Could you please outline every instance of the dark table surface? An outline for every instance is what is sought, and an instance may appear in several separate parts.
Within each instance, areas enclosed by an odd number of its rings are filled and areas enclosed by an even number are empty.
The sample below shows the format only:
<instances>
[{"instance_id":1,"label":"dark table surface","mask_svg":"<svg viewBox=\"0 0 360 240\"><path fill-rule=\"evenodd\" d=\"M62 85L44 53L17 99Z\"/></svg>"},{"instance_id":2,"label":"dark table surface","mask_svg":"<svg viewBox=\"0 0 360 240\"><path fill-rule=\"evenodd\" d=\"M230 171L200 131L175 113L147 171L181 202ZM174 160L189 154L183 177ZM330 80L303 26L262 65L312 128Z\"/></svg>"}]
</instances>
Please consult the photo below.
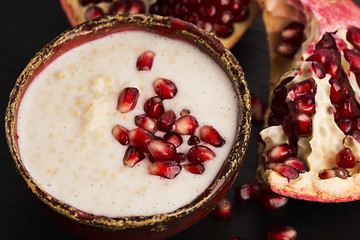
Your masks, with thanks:
<instances>
[{"instance_id":1,"label":"dark table surface","mask_svg":"<svg viewBox=\"0 0 360 240\"><path fill-rule=\"evenodd\" d=\"M298 232L298 239L348 239L360 239L360 202L355 202L336 204L315 203L291 199L285 207L269 212L258 206L255 202L237 203L235 199L234 187L253 180L257 163L257 152L256 135L261 129L261 124L254 124L247 155L243 166L232 188L226 196L233 204L234 215L230 221L217 221L209 216L185 231L171 238L171 240L190 239L198 239L215 240L229 239L233 236L238 236L245 240L258 240L265 239L266 234L269 230L279 226L288 225L295 227ZM4 116L9 94L17 78L32 57L51 40L70 26L62 10L58 0L35 0L29 1L21 0L19 1L2 1L1 6L2 22L0 30L0 68L1 90L0 101L2 112ZM24 190L14 167L6 142L5 136L1 137L0 180L0 239L55 239L74 240L78 238L65 231L50 220L38 208ZM267 100L269 71L270 67L265 33L261 17L259 17L254 24L232 50L244 69L249 86L251 92L260 94ZM357 4L360 5L360 0L356 0Z\"/></svg>"}]
</instances>

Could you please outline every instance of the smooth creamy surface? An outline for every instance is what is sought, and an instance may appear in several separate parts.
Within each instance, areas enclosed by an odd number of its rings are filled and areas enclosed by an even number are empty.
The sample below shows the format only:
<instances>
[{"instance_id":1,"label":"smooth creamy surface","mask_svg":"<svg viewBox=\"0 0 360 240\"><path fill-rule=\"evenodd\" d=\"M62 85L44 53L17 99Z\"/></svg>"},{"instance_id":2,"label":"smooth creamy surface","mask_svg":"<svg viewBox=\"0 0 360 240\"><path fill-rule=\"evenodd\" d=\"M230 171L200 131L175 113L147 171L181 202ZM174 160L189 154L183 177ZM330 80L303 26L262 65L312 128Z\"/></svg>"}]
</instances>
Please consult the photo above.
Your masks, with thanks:
<instances>
[{"instance_id":1,"label":"smooth creamy surface","mask_svg":"<svg viewBox=\"0 0 360 240\"><path fill-rule=\"evenodd\" d=\"M77 208L90 213L109 216L148 215L173 211L190 202L206 188L218 172L230 150L235 137L237 120L237 100L229 78L212 59L187 43L144 32L130 31L111 35L76 48L64 54L47 67L33 82L28 89L20 105L18 120L19 147L24 164L35 181L53 196ZM213 125L226 140L226 144L220 148L211 147L217 156L205 164L206 170L202 175L194 175L183 169L177 177L170 180L148 174L147 169L150 162L146 159L132 168L124 166L122 158L127 147L120 144L113 137L111 131L114 124L120 124L129 129L135 128L134 116L142 113L145 100L155 95L152 83L158 77L170 79L175 83L178 89L177 95L172 100L163 100L166 111L171 109L179 116L181 109L188 108L197 119L200 126L206 124ZM139 88L140 95L136 109L126 114L122 114L116 110L117 99L122 89L129 86ZM136 69L136 58L146 50L153 50L156 54L151 71L141 72ZM177 150L185 152L188 148L185 137L183 145ZM156 132L160 137L164 133Z\"/></svg>"}]
</instances>

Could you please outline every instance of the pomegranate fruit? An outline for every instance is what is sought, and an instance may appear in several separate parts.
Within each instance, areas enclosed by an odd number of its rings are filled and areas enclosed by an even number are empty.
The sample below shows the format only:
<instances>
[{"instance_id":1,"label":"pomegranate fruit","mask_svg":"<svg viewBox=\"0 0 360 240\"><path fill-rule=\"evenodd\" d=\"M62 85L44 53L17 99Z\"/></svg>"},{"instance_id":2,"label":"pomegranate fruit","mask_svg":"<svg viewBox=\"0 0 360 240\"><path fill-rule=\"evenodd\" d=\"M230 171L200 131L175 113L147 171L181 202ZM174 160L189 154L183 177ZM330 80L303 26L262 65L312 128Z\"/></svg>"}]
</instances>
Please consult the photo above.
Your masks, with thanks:
<instances>
[{"instance_id":1,"label":"pomegranate fruit","mask_svg":"<svg viewBox=\"0 0 360 240\"><path fill-rule=\"evenodd\" d=\"M225 47L231 48L250 26L259 14L259 6L256 0L193 0L191 1L185 0L178 1L164 0L73 0L59 0L71 25L75 26L85 21L105 15L115 14L136 13L147 13L175 17L190 22L207 31L212 32L221 40Z\"/></svg>"},{"instance_id":2,"label":"pomegranate fruit","mask_svg":"<svg viewBox=\"0 0 360 240\"><path fill-rule=\"evenodd\" d=\"M265 0L263 17L268 35L272 67L271 71L269 107L266 116L266 127L260 133L260 163L258 169L258 179L269 186L273 192L286 196L313 201L328 202L342 202L360 199L360 185L358 180L360 176L360 142L358 124L360 113L360 47L360 23L359 18L360 8L350 0Z\"/></svg>"}]
</instances>

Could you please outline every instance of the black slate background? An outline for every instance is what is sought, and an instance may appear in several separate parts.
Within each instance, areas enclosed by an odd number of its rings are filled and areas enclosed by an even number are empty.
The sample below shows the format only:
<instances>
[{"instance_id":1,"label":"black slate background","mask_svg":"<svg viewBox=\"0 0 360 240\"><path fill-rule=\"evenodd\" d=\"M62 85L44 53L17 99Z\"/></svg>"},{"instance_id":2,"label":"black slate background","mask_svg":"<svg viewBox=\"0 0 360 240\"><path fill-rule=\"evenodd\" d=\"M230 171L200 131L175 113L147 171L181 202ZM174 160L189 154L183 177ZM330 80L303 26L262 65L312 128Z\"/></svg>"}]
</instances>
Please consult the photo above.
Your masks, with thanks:
<instances>
[{"instance_id":1,"label":"black slate background","mask_svg":"<svg viewBox=\"0 0 360 240\"><path fill-rule=\"evenodd\" d=\"M175 240L191 239L202 240L225 240L237 235L244 240L263 240L270 229L285 225L291 225L297 229L299 240L315 239L320 240L344 239L349 240L360 239L360 202L333 204L315 203L291 199L285 207L272 212L259 208L255 202L249 202L242 204L238 204L235 199L234 188L239 185L253 180L257 163L257 152L256 135L261 129L261 124L253 124L251 140L245 162L234 185L227 195L234 205L234 215L232 220L223 222L215 220L208 216L195 225L170 239ZM31 1L22 0L18 1L1 1L0 54L0 79L1 89L0 100L2 116L4 116L9 94L17 78L32 57L44 46L64 30L70 27L58 0L35 0ZM1 138L0 155L0 239L4 240L37 239L57 239L72 240L79 239L61 228L53 222L39 210L25 191L16 172L3 134ZM254 24L232 50L244 69L251 92L261 94L266 100L268 89L267 84L270 66L265 32L261 17ZM4 124L0 124L4 134ZM360 0L354 1L360 6Z\"/></svg>"}]
</instances>

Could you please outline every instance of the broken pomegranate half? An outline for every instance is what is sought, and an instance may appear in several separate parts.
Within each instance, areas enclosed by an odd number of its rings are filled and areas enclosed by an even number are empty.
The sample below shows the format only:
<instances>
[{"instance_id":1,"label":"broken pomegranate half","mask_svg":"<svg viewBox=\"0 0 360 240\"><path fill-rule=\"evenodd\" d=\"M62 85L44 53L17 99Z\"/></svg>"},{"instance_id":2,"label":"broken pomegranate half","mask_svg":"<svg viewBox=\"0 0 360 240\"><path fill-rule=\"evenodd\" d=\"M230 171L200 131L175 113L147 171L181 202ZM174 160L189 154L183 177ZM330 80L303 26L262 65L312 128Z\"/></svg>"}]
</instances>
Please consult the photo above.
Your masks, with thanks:
<instances>
[{"instance_id":1,"label":"broken pomegranate half","mask_svg":"<svg viewBox=\"0 0 360 240\"><path fill-rule=\"evenodd\" d=\"M207 31L214 33L222 42L228 48L232 47L250 26L259 14L259 7L257 1L253 0L194 0L190 1L184 0L179 1L161 0L60 0L62 6L71 25L77 25L85 21L106 15L132 13L147 13L175 17L190 22Z\"/></svg>"},{"instance_id":2,"label":"broken pomegranate half","mask_svg":"<svg viewBox=\"0 0 360 240\"><path fill-rule=\"evenodd\" d=\"M295 0L264 0L264 20L268 36L272 63L270 87L271 92L269 101L271 105L268 111L266 128L260 132L261 157L257 176L275 192L286 196L313 201L328 202L342 202L360 199L360 185L358 180L360 176L360 130L357 123L360 118L360 23L359 19L360 9L351 0Z\"/></svg>"}]
</instances>

